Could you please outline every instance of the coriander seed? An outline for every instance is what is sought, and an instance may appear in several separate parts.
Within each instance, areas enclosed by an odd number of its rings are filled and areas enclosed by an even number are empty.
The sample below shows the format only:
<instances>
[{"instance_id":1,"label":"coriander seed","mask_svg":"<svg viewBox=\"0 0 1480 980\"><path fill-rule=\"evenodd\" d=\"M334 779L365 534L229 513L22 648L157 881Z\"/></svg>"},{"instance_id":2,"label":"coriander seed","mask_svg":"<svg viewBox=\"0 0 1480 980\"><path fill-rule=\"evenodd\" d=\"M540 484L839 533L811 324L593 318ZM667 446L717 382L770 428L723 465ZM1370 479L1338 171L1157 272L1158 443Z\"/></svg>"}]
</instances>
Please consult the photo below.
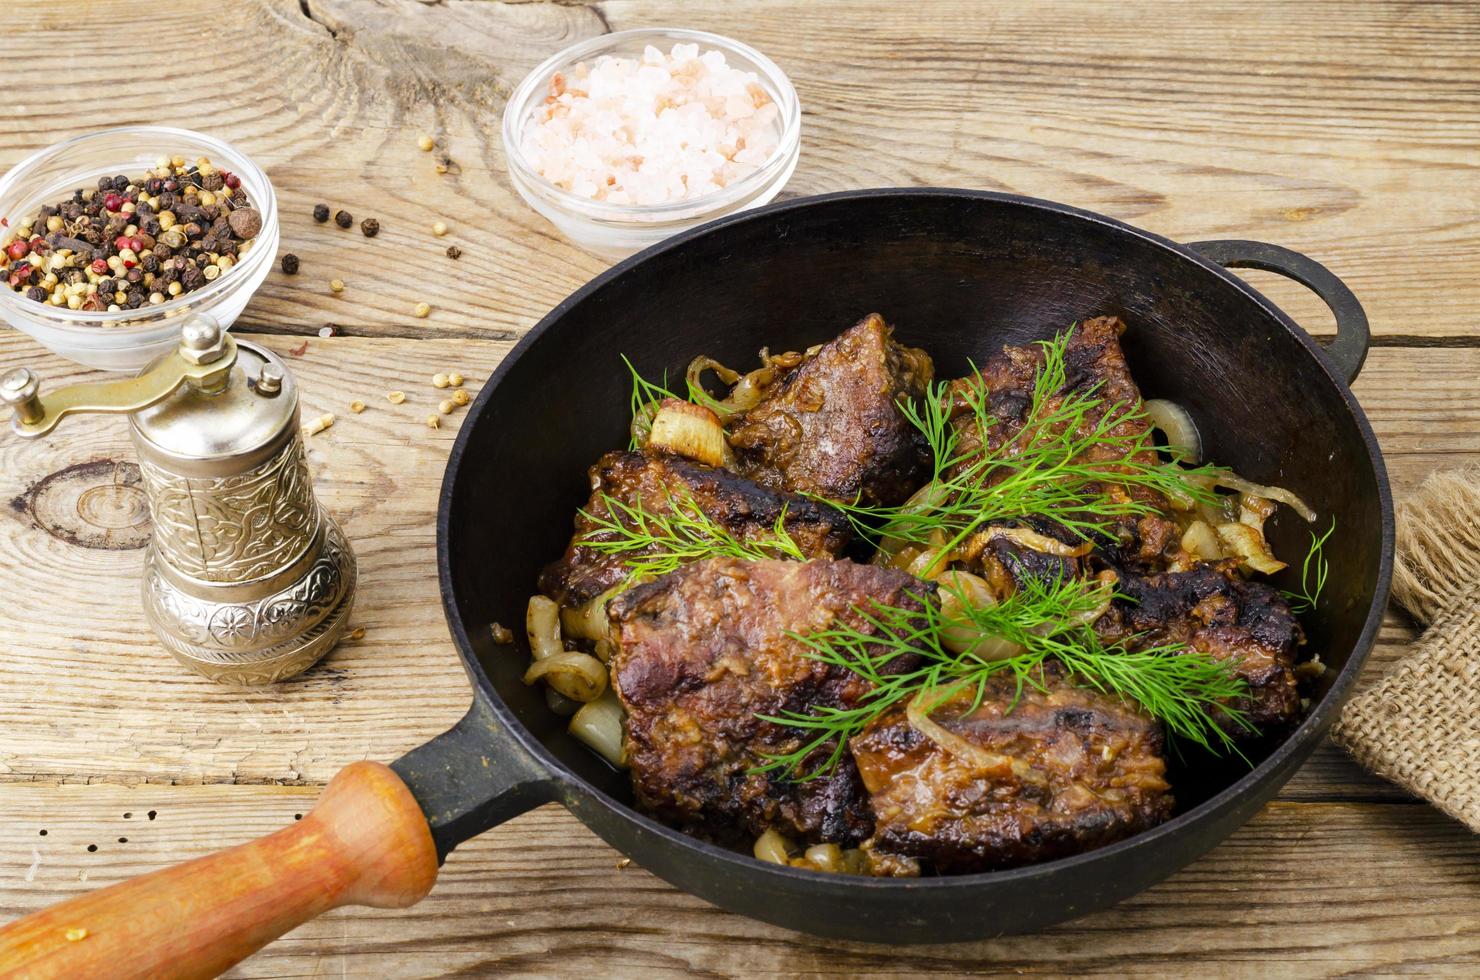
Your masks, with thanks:
<instances>
[{"instance_id":1,"label":"coriander seed","mask_svg":"<svg viewBox=\"0 0 1480 980\"><path fill-rule=\"evenodd\" d=\"M447 388L450 384L450 380L448 375L444 373L438 373L433 376L432 382L433 386L439 389Z\"/></svg>"},{"instance_id":2,"label":"coriander seed","mask_svg":"<svg viewBox=\"0 0 1480 980\"><path fill-rule=\"evenodd\" d=\"M453 401L449 399L445 399L440 402L438 406L439 412L444 415L451 414L456 406Z\"/></svg>"},{"instance_id":3,"label":"coriander seed","mask_svg":"<svg viewBox=\"0 0 1480 980\"><path fill-rule=\"evenodd\" d=\"M417 304L413 310L413 314L418 318L426 318L432 309L428 303L423 302Z\"/></svg>"},{"instance_id":4,"label":"coriander seed","mask_svg":"<svg viewBox=\"0 0 1480 980\"><path fill-rule=\"evenodd\" d=\"M380 224L376 218L368 218L361 222L361 231L365 237L373 238L380 232Z\"/></svg>"},{"instance_id":5,"label":"coriander seed","mask_svg":"<svg viewBox=\"0 0 1480 980\"><path fill-rule=\"evenodd\" d=\"M334 216L335 222L340 228L348 229L353 225L354 221L353 217L348 211L340 209Z\"/></svg>"},{"instance_id":6,"label":"coriander seed","mask_svg":"<svg viewBox=\"0 0 1480 980\"><path fill-rule=\"evenodd\" d=\"M471 397L465 389L460 388L453 391L452 400L457 406L465 406L470 403Z\"/></svg>"},{"instance_id":7,"label":"coriander seed","mask_svg":"<svg viewBox=\"0 0 1480 980\"><path fill-rule=\"evenodd\" d=\"M440 428L440 421L439 416L432 414L426 417L426 424L429 428L436 429Z\"/></svg>"},{"instance_id":8,"label":"coriander seed","mask_svg":"<svg viewBox=\"0 0 1480 980\"><path fill-rule=\"evenodd\" d=\"M329 208L326 204L320 203L314 206L312 214L315 221L322 223L327 222L330 216Z\"/></svg>"},{"instance_id":9,"label":"coriander seed","mask_svg":"<svg viewBox=\"0 0 1480 980\"><path fill-rule=\"evenodd\" d=\"M293 253L286 253L281 260L281 268L284 273L290 275L295 275L299 271L300 263L299 257Z\"/></svg>"},{"instance_id":10,"label":"coriander seed","mask_svg":"<svg viewBox=\"0 0 1480 980\"><path fill-rule=\"evenodd\" d=\"M449 383L454 387L460 388L464 383L464 377L459 373L453 372L448 375Z\"/></svg>"},{"instance_id":11,"label":"coriander seed","mask_svg":"<svg viewBox=\"0 0 1480 980\"><path fill-rule=\"evenodd\" d=\"M354 400L350 402L349 407L352 412L356 414L362 413L366 408L366 404L360 400Z\"/></svg>"},{"instance_id":12,"label":"coriander seed","mask_svg":"<svg viewBox=\"0 0 1480 980\"><path fill-rule=\"evenodd\" d=\"M329 283L330 290L334 293L342 293L345 288L345 283L341 280L336 278L331 280Z\"/></svg>"},{"instance_id":13,"label":"coriander seed","mask_svg":"<svg viewBox=\"0 0 1480 980\"><path fill-rule=\"evenodd\" d=\"M406 402L406 396L403 391L395 390L388 393L386 397L389 402L393 404L400 404Z\"/></svg>"},{"instance_id":14,"label":"coriander seed","mask_svg":"<svg viewBox=\"0 0 1480 980\"><path fill-rule=\"evenodd\" d=\"M432 227L432 231L437 236L445 236L448 232L449 229L446 223L442 221L436 221Z\"/></svg>"},{"instance_id":15,"label":"coriander seed","mask_svg":"<svg viewBox=\"0 0 1480 980\"><path fill-rule=\"evenodd\" d=\"M429 152L434 149L435 143L433 139L427 135L422 135L418 141L418 146L422 151Z\"/></svg>"}]
</instances>

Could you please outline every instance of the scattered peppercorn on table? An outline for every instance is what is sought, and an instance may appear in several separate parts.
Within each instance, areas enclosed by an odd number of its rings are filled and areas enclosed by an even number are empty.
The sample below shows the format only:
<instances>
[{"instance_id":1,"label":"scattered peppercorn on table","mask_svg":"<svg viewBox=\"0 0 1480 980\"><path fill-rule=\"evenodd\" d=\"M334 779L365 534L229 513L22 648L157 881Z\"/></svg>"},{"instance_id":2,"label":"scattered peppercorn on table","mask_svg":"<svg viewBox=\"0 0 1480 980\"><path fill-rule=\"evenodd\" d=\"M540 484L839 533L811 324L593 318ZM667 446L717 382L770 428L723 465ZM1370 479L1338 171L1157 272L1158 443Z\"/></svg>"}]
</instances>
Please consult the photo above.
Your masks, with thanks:
<instances>
[{"instance_id":1,"label":"scattered peppercorn on table","mask_svg":"<svg viewBox=\"0 0 1480 980\"><path fill-rule=\"evenodd\" d=\"M625 0L599 4L280 0L152 6L148 41L125 59L99 56L97 26L137 20L135 4L97 0L83 17L66 3L8 7L0 50L16 79L0 121L0 169L59 139L112 124L168 122L229 139L269 170L280 205L281 257L235 329L286 356L300 381L318 494L356 543L362 573L354 633L308 675L273 688L232 691L185 674L157 645L138 605L139 570L149 520L123 421L92 418L59 440L0 439L0 544L12 567L0 597L0 915L7 920L83 891L261 835L307 811L331 774L355 759L390 760L458 719L469 694L443 620L434 562L434 521L444 461L470 399L523 332L606 263L567 244L508 185L496 136L504 97L527 70L561 46L609 30L669 23L720 32L761 48L792 77L806 111L801 158L787 195L887 184L963 185L1019 192L1084 206L1180 239L1247 236L1311 253L1354 286L1371 316L1376 343L1356 391L1376 427L1400 497L1436 468L1480 460L1480 286L1473 204L1480 195L1480 15L1466 5L1217 3L1010 3ZM961 946L891 950L808 938L721 912L652 878L553 805L512 821L453 853L432 896L406 912L341 909L301 928L233 970L231 976L548 974L622 976L991 972L1178 973L1480 972L1480 840L1324 748L1257 819L1200 862L1116 909L1032 936ZM86 374L9 329L0 334L0 370L28 364L54 386ZM1297 285L1255 278L1297 321L1320 328L1330 317ZM1392 614L1369 666L1369 681L1403 655L1412 627ZM62 81L83 79L108 105L66 97ZM192 97L160 99L188 64Z\"/></svg>"}]
</instances>

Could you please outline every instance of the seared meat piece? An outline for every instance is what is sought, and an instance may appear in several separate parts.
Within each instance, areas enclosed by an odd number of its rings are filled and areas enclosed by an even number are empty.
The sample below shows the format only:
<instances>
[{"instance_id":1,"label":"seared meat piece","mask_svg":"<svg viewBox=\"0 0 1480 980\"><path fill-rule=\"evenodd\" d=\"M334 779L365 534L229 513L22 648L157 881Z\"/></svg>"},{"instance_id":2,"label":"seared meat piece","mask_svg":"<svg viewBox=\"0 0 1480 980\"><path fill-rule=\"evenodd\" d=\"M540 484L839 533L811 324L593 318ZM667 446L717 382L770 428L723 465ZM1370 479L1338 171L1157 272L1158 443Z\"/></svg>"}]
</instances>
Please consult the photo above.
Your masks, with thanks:
<instances>
[{"instance_id":1,"label":"seared meat piece","mask_svg":"<svg viewBox=\"0 0 1480 980\"><path fill-rule=\"evenodd\" d=\"M1303 640L1303 631L1288 605L1274 588L1261 582L1246 581L1237 574L1237 560L1201 564L1189 571L1155 574L1144 577L1122 572L1117 589L1121 595L1094 627L1108 641L1124 641L1132 648L1179 642L1219 660L1233 660L1237 673L1250 686L1251 696L1234 704L1256 727L1267 731L1297 718L1300 701L1293 670L1296 650ZM1244 730L1226 718L1223 726L1233 735Z\"/></svg>"},{"instance_id":2,"label":"seared meat piece","mask_svg":"<svg viewBox=\"0 0 1480 980\"><path fill-rule=\"evenodd\" d=\"M1102 404L1086 413L1084 425L1086 432L1117 405L1117 414L1140 404L1140 392L1130 373L1118 341L1125 325L1118 317L1099 317L1082 322L1072 331L1065 349L1065 385L1047 407L1056 410L1064 394L1093 391ZM1038 343L1015 347L1007 347L984 363L980 371L987 388L987 409L995 423L987 429L987 449L1000 454L1021 431L1031 412L1036 379L1045 357ZM1145 571L1155 568L1165 552L1175 550L1179 537L1177 526L1165 516L1169 502L1151 490L1110 485L1106 492L1118 495L1128 494L1152 506L1156 512L1139 518L1123 518L1116 529L1117 540L1109 546L1118 559ZM953 381L951 415L960 453L972 459L982 451L982 436L965 396L975 379ZM1126 420L1111 430L1116 436L1134 436L1147 430L1145 420ZM1101 444L1089 450L1082 459L1098 461L1117 459L1117 446ZM988 474L989 484L1006 477L1007 471Z\"/></svg>"},{"instance_id":3,"label":"seared meat piece","mask_svg":"<svg viewBox=\"0 0 1480 980\"><path fill-rule=\"evenodd\" d=\"M860 496L863 503L891 505L903 502L924 481L928 459L923 439L898 409L900 400L921 396L934 371L928 354L893 342L891 329L879 315L873 313L835 339L821 346L773 385L759 403L736 418L730 428L730 442L737 455L742 472L766 486L849 501Z\"/></svg>"},{"instance_id":4,"label":"seared meat piece","mask_svg":"<svg viewBox=\"0 0 1480 980\"><path fill-rule=\"evenodd\" d=\"M864 847L874 854L912 856L941 873L963 873L1003 868L1065 856L1109 844L1160 823L1170 816L1173 803L1166 780L1161 727L1126 702L1070 683L1056 667L1045 674L1047 692L1026 685L1019 696L1010 672L994 678L982 703L971 711L975 690L964 691L932 712L929 720L941 729L934 738L909 724L904 707L894 709L849 743L876 818L875 835Z\"/></svg>"},{"instance_id":5,"label":"seared meat piece","mask_svg":"<svg viewBox=\"0 0 1480 980\"><path fill-rule=\"evenodd\" d=\"M620 451L604 455L589 471L593 492L582 514L576 515L575 534L563 557L541 572L539 589L563 606L578 606L621 582L626 574L624 562L637 554L605 555L578 543L592 536L595 525L588 515L611 517L602 495L630 506L640 501L644 509L654 513L670 513L673 498L683 502L686 494L704 513L743 541L771 531L785 510L785 528L807 557L831 557L840 553L852 534L847 520L836 511L804 497L770 490L729 472L667 454Z\"/></svg>"},{"instance_id":6,"label":"seared meat piece","mask_svg":"<svg viewBox=\"0 0 1480 980\"><path fill-rule=\"evenodd\" d=\"M802 841L855 844L872 833L873 819L852 761L845 756L829 776L797 783L779 773L751 774L768 756L793 752L805 742L796 731L756 718L821 705L852 707L871 685L850 671L804 656L805 646L786 633L811 633L840 621L867 628L853 608L870 609L874 602L918 609L917 596L933 598L934 586L899 571L841 561L744 561L713 557L617 596L608 609L619 643L611 661L613 685L627 711L627 750L638 804L662 819L724 842L748 842L770 827ZM806 773L828 758L824 748L807 761ZM902 671L913 665L900 657L893 666Z\"/></svg>"}]
</instances>

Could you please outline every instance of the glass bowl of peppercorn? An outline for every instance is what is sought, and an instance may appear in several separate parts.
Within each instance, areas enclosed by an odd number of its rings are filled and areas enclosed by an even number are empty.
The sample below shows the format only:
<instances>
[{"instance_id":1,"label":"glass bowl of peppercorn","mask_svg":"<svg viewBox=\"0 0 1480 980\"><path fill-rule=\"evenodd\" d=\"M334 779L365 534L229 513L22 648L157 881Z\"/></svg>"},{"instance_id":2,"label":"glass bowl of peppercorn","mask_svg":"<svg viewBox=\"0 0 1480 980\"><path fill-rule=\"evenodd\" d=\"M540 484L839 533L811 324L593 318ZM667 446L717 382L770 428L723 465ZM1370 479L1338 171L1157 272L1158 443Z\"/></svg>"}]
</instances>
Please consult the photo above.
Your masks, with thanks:
<instances>
[{"instance_id":1,"label":"glass bowl of peppercorn","mask_svg":"<svg viewBox=\"0 0 1480 980\"><path fill-rule=\"evenodd\" d=\"M29 156L0 179L0 318L53 351L86 366L109 370L138 370L179 343L180 316L204 314L229 329L270 270L279 239L276 198L266 174L239 150L210 136L170 127L138 126L102 131L64 141Z\"/></svg>"}]
</instances>

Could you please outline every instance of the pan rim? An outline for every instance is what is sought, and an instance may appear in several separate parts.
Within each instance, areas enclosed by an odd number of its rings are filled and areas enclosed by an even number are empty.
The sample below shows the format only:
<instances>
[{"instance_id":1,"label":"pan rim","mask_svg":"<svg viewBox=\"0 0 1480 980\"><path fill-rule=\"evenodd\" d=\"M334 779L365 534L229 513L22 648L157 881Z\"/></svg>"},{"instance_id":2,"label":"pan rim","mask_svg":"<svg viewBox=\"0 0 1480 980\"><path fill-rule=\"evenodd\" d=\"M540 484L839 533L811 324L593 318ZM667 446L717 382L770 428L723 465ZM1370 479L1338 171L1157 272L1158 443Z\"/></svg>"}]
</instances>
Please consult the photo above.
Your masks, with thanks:
<instances>
[{"instance_id":1,"label":"pan rim","mask_svg":"<svg viewBox=\"0 0 1480 980\"><path fill-rule=\"evenodd\" d=\"M1304 747L1320 739L1347 698L1374 645L1388 601L1393 565L1395 524L1390 485L1381 450L1368 419L1346 381L1313 338L1285 312L1239 276L1179 242L1098 213L1030 196L963 188L919 187L849 190L791 199L721 218L679 234L619 262L567 296L535 324L503 358L470 407L450 452L439 497L437 523L437 559L444 614L476 699L482 697L509 734L549 777L554 799L569 807L574 792L668 843L748 875L760 874L841 898L861 892L907 895L926 890L973 890L989 884L1032 882L1131 851L1155 846L1217 816L1254 791ZM1203 802L1159 825L1112 844L1070 856L1004 870L919 878L870 878L824 874L770 863L695 838L656 820L600 790L562 762L533 735L502 700L480 663L455 605L450 558L449 516L462 458L473 429L488 399L526 350L566 314L620 276L649 259L737 224L829 204L888 197L949 198L991 201L1088 221L1172 252L1230 284L1301 343L1335 387L1357 425L1376 481L1381 522L1381 549L1372 601L1351 654L1324 697L1263 761Z\"/></svg>"}]
</instances>

